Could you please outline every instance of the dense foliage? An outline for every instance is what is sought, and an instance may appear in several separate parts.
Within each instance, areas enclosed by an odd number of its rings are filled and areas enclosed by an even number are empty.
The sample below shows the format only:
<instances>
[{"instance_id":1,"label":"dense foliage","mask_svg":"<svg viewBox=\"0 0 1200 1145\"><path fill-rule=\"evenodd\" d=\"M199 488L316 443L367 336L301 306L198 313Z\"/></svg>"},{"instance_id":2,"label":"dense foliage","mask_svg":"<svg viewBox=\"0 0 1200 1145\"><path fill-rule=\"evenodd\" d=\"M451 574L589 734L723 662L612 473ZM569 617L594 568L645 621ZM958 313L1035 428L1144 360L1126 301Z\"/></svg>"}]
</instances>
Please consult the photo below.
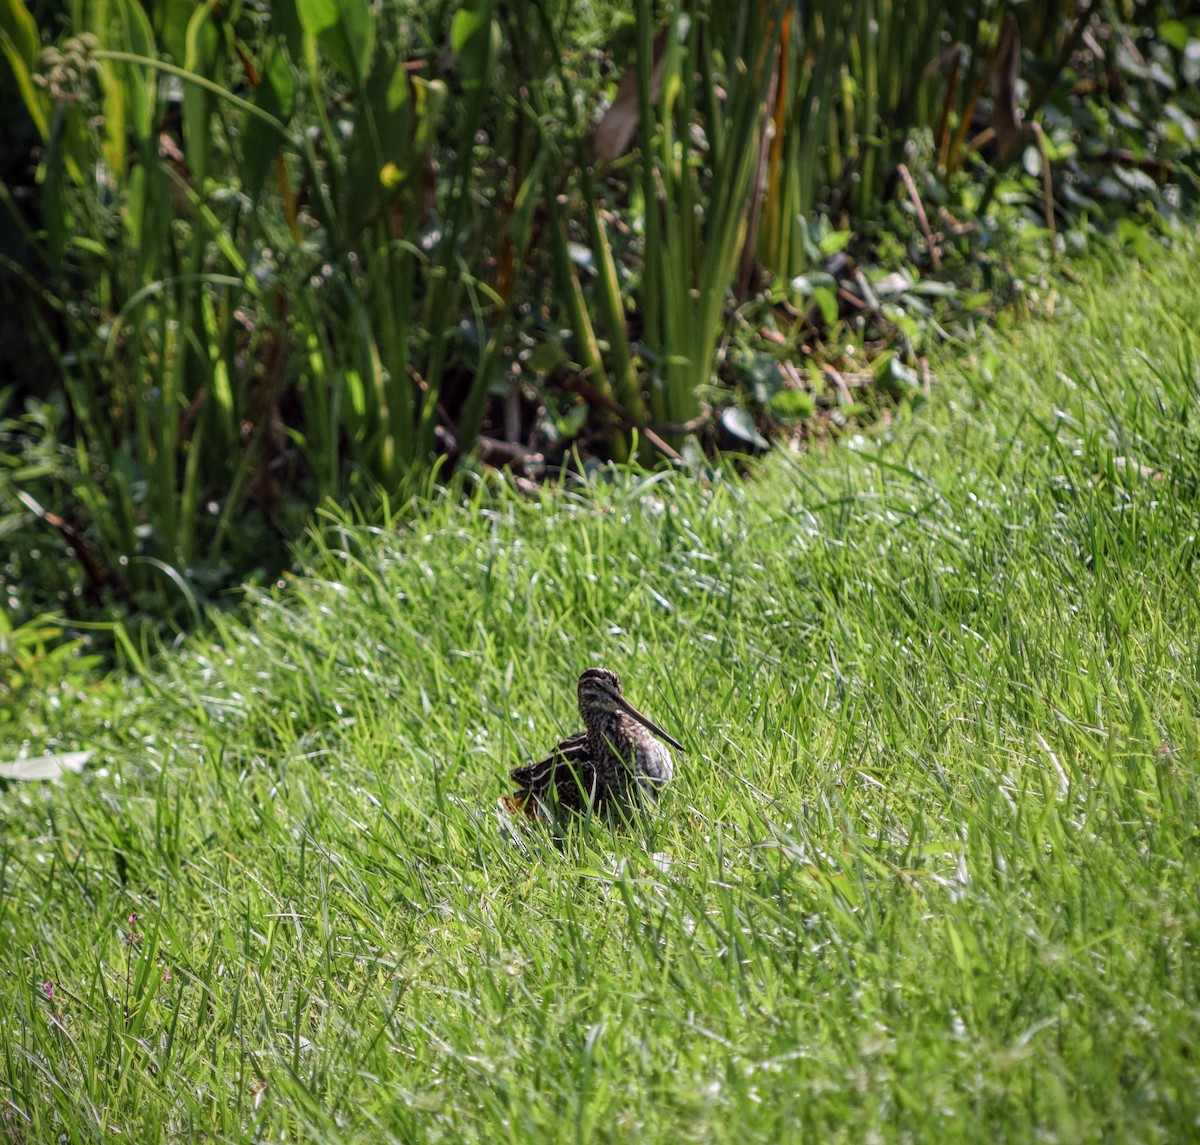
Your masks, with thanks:
<instances>
[{"instance_id":1,"label":"dense foliage","mask_svg":"<svg viewBox=\"0 0 1200 1145\"><path fill-rule=\"evenodd\" d=\"M12 545L0 571L18 619L47 607L94 615L97 604L183 615L230 584L274 570L321 501L406 499L442 464L507 463L538 477L546 465L607 457L697 459L697 444L763 448L769 436L826 431L925 388L924 341L932 324L971 324L1117 205L1125 226L1171 213L1195 195L1199 25L1184 6L893 2L585 5L536 0L433 5L359 0L192 4L173 0L2 0L0 96L10 118L1 162L4 386L0 391L0 525Z\"/></svg>"}]
</instances>

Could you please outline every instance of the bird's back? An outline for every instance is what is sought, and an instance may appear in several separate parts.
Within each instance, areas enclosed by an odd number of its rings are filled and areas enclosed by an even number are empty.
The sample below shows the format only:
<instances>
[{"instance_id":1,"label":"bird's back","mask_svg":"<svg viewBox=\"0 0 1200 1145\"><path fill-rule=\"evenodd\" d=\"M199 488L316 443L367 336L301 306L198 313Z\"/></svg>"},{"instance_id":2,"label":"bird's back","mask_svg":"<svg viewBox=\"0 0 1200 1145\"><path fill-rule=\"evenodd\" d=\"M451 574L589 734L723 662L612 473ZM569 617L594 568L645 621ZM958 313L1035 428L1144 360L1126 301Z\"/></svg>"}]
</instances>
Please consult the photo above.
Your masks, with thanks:
<instances>
[{"instance_id":1,"label":"bird's back","mask_svg":"<svg viewBox=\"0 0 1200 1145\"><path fill-rule=\"evenodd\" d=\"M594 752L588 736L585 731L560 742L547 757L535 763L513 769L509 775L521 790L521 795L532 796L544 802L553 792L559 803L581 810L589 799L594 799L598 793Z\"/></svg>"},{"instance_id":2,"label":"bird's back","mask_svg":"<svg viewBox=\"0 0 1200 1145\"><path fill-rule=\"evenodd\" d=\"M510 809L524 811L537 817L550 810L554 804L576 811L630 802L641 803L643 795L654 798L673 775L673 762L670 752L640 720L644 720L623 701L616 675L606 670L593 669L581 675L579 691L580 712L587 730L561 741L547 757L535 763L512 769L510 776L521 789L505 803Z\"/></svg>"}]
</instances>

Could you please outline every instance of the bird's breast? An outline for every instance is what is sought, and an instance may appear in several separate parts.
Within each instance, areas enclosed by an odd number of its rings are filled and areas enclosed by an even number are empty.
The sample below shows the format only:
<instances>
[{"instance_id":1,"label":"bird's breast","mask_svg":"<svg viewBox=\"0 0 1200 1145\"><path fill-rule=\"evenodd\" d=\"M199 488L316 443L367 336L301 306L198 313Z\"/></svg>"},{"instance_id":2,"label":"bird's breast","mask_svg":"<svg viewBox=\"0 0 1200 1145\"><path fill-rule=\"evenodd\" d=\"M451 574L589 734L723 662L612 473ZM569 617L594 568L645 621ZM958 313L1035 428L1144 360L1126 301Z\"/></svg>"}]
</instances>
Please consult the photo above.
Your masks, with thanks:
<instances>
[{"instance_id":1,"label":"bird's breast","mask_svg":"<svg viewBox=\"0 0 1200 1145\"><path fill-rule=\"evenodd\" d=\"M635 762L637 772L659 783L669 782L673 775L673 759L668 748L656 740L646 739L637 743L635 753Z\"/></svg>"}]
</instances>

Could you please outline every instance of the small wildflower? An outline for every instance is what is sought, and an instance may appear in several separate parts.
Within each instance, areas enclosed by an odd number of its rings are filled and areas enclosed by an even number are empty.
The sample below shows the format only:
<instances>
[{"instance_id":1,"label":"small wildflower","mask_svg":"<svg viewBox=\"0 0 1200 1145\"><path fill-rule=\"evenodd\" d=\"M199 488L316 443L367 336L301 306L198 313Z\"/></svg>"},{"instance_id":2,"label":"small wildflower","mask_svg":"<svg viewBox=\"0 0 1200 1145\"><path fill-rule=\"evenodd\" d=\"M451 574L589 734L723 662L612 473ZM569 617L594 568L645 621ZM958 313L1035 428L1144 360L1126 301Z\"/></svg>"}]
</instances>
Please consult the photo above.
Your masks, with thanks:
<instances>
[{"instance_id":1,"label":"small wildflower","mask_svg":"<svg viewBox=\"0 0 1200 1145\"><path fill-rule=\"evenodd\" d=\"M47 1000L52 1002L55 1001L56 997L54 984L50 981L45 981L42 985L42 991L44 996Z\"/></svg>"}]
</instances>

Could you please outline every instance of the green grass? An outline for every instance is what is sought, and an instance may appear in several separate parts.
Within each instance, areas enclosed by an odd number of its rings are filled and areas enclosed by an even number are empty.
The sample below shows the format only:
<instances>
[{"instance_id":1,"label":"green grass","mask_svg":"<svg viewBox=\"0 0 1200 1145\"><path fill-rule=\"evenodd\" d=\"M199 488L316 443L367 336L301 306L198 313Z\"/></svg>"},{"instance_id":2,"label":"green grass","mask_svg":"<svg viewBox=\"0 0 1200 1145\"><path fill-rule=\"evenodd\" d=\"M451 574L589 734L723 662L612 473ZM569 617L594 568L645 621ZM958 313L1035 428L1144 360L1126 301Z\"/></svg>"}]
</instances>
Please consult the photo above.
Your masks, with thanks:
<instances>
[{"instance_id":1,"label":"green grass","mask_svg":"<svg viewBox=\"0 0 1200 1145\"><path fill-rule=\"evenodd\" d=\"M501 487L434 504L399 528L366 529L331 519L303 555L307 572L130 679L120 707L63 712L62 748L102 745L98 766L57 786L13 786L0 793L0 1122L11 1141L306 1140L341 1141L1186 1140L1200 1131L1200 264L1194 244L1150 269L1092 267L1054 319L946 357L932 405L869 442L768 463L750 482L622 471L522 498ZM657 815L629 831L588 822L562 840L500 814L505 771L575 728L574 677L594 662L620 669L630 698L689 748Z\"/></svg>"}]
</instances>

